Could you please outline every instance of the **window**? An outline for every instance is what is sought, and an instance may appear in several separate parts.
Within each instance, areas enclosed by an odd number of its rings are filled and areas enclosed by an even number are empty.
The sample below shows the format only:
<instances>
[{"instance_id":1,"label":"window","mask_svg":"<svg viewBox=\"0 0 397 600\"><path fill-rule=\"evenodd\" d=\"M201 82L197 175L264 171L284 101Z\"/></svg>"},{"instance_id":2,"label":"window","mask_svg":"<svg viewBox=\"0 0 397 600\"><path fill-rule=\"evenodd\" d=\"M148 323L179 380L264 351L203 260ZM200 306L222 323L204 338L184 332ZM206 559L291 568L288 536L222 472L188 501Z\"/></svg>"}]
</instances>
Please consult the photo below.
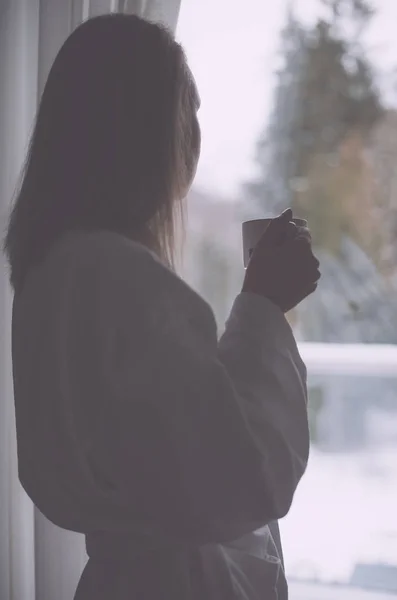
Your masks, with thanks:
<instances>
[{"instance_id":1,"label":"window","mask_svg":"<svg viewBox=\"0 0 397 600\"><path fill-rule=\"evenodd\" d=\"M225 0L183 0L177 34L185 48L200 90L202 105L200 111L203 140L201 164L189 200L189 230L185 276L214 307L220 330L242 282L241 221L274 214L289 206L310 222L316 254L321 258L323 276L318 291L289 316L309 370L309 406L312 447L309 468L297 492L291 512L281 524L292 598L381 598L397 591L397 468L397 177L397 98L395 92L397 57L394 22L397 16L397 4L389 0L303 0L274 2Z\"/></svg>"}]
</instances>

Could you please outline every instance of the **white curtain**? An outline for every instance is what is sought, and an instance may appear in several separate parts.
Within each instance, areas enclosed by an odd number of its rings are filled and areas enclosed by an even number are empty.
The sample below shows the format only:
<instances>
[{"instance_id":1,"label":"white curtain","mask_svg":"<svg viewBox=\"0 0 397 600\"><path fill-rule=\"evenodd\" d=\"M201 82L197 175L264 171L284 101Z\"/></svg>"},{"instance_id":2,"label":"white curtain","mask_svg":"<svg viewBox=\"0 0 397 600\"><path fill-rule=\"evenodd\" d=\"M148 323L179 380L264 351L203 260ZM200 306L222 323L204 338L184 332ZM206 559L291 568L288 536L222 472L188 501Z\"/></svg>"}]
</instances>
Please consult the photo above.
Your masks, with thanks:
<instances>
[{"instance_id":1,"label":"white curtain","mask_svg":"<svg viewBox=\"0 0 397 600\"><path fill-rule=\"evenodd\" d=\"M0 0L0 227L3 234L12 197L25 154L38 102L50 67L60 46L69 34L81 21L98 14L114 11L138 14L148 19L162 22L175 30L181 0ZM11 347L11 309L12 297L3 255L1 255L0 284L0 600L71 600L86 560L84 536L55 527L34 507L18 481L12 378Z\"/></svg>"},{"instance_id":2,"label":"white curtain","mask_svg":"<svg viewBox=\"0 0 397 600\"><path fill-rule=\"evenodd\" d=\"M175 31L177 23L181 0L120 0L119 5L122 12L138 14L144 18L150 20L162 22L174 31Z\"/></svg>"}]
</instances>

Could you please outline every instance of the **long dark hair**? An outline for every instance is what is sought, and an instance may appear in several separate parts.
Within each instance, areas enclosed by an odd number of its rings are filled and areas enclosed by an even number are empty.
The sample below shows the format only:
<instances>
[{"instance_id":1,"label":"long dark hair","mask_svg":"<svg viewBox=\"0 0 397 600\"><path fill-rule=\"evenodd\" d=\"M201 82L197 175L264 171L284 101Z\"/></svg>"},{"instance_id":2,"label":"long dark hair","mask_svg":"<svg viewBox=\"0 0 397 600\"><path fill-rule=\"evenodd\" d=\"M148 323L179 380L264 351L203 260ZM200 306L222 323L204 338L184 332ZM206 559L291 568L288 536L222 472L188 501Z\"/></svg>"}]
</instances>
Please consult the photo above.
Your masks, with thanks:
<instances>
[{"instance_id":1,"label":"long dark hair","mask_svg":"<svg viewBox=\"0 0 397 600\"><path fill-rule=\"evenodd\" d=\"M61 48L50 71L41 100L21 181L11 213L4 243L4 250L9 262L11 283L15 290L21 285L30 267L42 259L53 243L66 231L76 229L103 229L115 231L142 242L159 255L170 267L174 269L177 217L183 217L183 199L195 171L199 144L199 132L196 116L197 92L182 49L166 29L135 16L114 13L87 20L72 33Z\"/></svg>"}]
</instances>

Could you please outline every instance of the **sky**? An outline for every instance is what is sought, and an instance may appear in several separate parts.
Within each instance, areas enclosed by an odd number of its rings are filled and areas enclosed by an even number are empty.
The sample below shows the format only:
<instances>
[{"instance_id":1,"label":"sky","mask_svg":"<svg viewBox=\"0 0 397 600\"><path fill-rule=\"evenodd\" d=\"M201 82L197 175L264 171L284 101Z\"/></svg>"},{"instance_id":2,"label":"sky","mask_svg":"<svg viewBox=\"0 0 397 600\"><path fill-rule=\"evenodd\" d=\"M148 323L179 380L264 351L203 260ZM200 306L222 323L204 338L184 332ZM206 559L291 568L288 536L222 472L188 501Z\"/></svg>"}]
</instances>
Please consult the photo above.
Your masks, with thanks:
<instances>
[{"instance_id":1,"label":"sky","mask_svg":"<svg viewBox=\"0 0 397 600\"><path fill-rule=\"evenodd\" d=\"M199 88L202 101L199 117L202 129L202 153L196 181L200 187L218 195L220 200L238 196L241 183L252 178L255 173L255 143L264 127L271 109L275 82L275 71L278 63L279 33L285 21L287 0L182 0L177 37L184 47ZM397 65L397 0L372 0L378 11L367 37L370 54L381 75L381 85L390 101L394 102L391 70ZM318 13L319 0L295 0L298 13L305 22L310 23Z\"/></svg>"}]
</instances>

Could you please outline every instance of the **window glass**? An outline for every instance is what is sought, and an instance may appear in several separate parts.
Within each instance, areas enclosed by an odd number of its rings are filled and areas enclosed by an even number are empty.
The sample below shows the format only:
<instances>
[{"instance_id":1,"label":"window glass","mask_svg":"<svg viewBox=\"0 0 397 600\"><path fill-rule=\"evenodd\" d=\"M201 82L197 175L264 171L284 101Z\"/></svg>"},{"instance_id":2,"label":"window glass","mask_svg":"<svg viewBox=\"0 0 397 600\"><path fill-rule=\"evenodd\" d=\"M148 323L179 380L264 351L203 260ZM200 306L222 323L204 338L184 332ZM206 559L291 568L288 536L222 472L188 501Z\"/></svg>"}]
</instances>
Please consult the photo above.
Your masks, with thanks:
<instances>
[{"instance_id":1,"label":"window glass","mask_svg":"<svg viewBox=\"0 0 397 600\"><path fill-rule=\"evenodd\" d=\"M313 245L323 267L319 289L288 316L309 368L309 413L312 441L311 460L288 517L281 523L287 567L296 599L301 585L343 585L347 588L397 592L397 511L392 507L397 506L397 372L394 368L397 338L397 101L396 88L397 44L396 40L397 4L392 0L308 0L265 2L261 0L183 0L177 34L184 46L201 94L202 155L197 177L189 197L189 216L184 277L210 302L215 312L220 332L243 279L241 221L274 215L291 205L296 216L307 218L313 234ZM352 362L351 371L347 372L341 356ZM323 359L321 369L315 360L320 352ZM305 586L303 598L313 597Z\"/></svg>"}]
</instances>

